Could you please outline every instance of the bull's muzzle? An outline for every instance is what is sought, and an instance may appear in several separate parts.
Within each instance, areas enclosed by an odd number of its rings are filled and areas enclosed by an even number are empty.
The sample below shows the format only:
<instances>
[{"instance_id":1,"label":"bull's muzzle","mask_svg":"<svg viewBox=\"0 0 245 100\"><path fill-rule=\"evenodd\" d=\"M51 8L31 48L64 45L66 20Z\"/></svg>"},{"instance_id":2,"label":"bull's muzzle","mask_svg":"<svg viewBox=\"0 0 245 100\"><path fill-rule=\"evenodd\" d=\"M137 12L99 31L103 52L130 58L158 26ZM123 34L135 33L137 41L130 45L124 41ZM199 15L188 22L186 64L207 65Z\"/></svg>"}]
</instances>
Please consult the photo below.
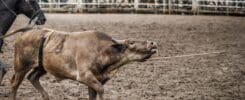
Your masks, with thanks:
<instances>
[{"instance_id":1,"label":"bull's muzzle","mask_svg":"<svg viewBox=\"0 0 245 100\"><path fill-rule=\"evenodd\" d=\"M147 41L147 48L150 49L151 53L156 53L157 51L157 43L152 41Z\"/></svg>"}]
</instances>

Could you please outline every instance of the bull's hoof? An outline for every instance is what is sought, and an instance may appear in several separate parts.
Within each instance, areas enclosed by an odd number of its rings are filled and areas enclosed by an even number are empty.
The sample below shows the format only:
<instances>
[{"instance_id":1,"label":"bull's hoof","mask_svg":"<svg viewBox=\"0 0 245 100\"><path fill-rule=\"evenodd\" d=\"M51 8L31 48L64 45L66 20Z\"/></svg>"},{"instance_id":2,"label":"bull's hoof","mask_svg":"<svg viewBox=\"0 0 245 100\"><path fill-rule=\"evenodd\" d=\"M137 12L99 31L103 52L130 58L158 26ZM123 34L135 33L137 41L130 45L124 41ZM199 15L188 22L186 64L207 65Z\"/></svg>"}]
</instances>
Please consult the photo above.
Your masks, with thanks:
<instances>
[{"instance_id":1,"label":"bull's hoof","mask_svg":"<svg viewBox=\"0 0 245 100\"><path fill-rule=\"evenodd\" d=\"M49 96L43 96L43 100L49 100Z\"/></svg>"}]
</instances>

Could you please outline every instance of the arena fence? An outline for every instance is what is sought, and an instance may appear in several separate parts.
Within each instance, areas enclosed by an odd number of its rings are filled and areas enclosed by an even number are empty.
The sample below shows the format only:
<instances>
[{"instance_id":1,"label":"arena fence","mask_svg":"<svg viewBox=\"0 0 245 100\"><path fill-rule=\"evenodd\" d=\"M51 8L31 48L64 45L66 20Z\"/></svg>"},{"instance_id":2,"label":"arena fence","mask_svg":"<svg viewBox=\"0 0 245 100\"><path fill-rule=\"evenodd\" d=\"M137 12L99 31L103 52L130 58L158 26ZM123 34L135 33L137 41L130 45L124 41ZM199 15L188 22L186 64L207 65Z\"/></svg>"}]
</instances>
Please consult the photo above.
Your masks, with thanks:
<instances>
[{"instance_id":1,"label":"arena fence","mask_svg":"<svg viewBox=\"0 0 245 100\"><path fill-rule=\"evenodd\" d=\"M44 11L51 12L66 12L77 13L92 12L99 13L106 12L104 13L116 12L121 13L119 12L136 13L166 13L173 14L171 13L190 14L206 14L204 13L214 14L241 15L245 15L245 0L45 0L39 0L41 7Z\"/></svg>"}]
</instances>

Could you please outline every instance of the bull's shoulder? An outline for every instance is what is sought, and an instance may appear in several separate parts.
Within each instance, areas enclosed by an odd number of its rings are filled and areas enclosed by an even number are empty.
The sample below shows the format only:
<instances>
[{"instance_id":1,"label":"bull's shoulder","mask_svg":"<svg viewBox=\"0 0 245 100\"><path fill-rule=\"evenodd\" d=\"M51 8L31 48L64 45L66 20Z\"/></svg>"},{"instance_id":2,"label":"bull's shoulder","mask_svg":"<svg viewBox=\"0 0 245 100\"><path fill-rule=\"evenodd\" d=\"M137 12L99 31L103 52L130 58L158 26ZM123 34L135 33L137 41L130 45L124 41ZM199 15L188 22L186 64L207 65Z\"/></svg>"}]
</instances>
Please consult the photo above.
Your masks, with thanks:
<instances>
[{"instance_id":1,"label":"bull's shoulder","mask_svg":"<svg viewBox=\"0 0 245 100\"><path fill-rule=\"evenodd\" d=\"M54 31L56 35L69 35L71 37L76 37L82 39L83 37L99 40L112 40L111 36L110 36L105 33L99 31L91 30L76 32L69 32L61 31L50 29L45 28L39 31L43 31L41 32L44 33L44 34L51 31Z\"/></svg>"}]
</instances>

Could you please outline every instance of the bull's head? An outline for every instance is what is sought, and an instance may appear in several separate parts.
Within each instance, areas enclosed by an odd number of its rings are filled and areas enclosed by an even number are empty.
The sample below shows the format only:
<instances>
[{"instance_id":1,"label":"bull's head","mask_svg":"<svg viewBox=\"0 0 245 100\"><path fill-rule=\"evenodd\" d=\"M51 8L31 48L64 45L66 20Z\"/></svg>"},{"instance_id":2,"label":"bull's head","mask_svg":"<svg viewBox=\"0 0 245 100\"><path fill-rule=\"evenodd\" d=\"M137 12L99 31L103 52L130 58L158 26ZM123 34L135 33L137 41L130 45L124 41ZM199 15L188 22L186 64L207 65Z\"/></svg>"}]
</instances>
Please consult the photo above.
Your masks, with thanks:
<instances>
[{"instance_id":1,"label":"bull's head","mask_svg":"<svg viewBox=\"0 0 245 100\"><path fill-rule=\"evenodd\" d=\"M129 39L127 40L121 40L117 41L120 45L121 43L121 49L124 53L124 57L128 59L130 61L137 61L141 62L145 61L151 57L152 55L156 53L157 49L157 43L155 42L149 41L145 41Z\"/></svg>"}]
</instances>

